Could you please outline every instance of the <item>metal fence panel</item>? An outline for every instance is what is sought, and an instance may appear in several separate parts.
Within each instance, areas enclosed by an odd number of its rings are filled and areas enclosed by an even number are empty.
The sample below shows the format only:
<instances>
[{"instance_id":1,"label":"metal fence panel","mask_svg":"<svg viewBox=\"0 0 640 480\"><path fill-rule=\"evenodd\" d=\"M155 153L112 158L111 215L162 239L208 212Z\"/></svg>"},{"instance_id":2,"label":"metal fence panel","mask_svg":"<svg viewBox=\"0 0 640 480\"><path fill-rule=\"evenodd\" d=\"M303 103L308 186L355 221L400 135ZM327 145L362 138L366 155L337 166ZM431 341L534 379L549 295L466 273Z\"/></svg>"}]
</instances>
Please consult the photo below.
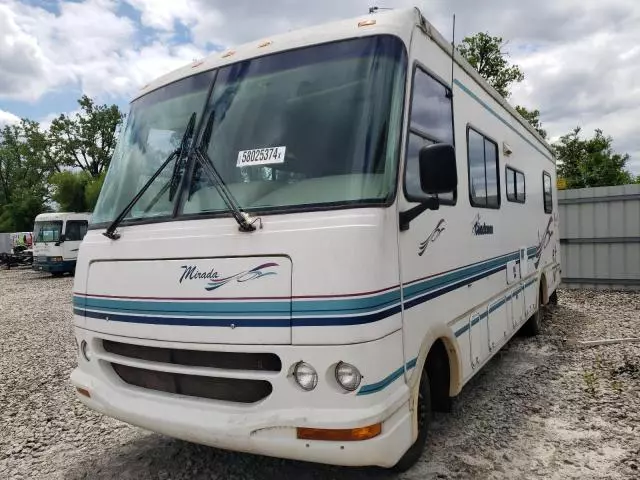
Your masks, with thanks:
<instances>
[{"instance_id":1,"label":"metal fence panel","mask_svg":"<svg viewBox=\"0 0 640 480\"><path fill-rule=\"evenodd\" d=\"M561 245L562 279L564 288L582 288L640 290L640 185L626 185L622 186L590 188L558 191Z\"/></svg>"}]
</instances>

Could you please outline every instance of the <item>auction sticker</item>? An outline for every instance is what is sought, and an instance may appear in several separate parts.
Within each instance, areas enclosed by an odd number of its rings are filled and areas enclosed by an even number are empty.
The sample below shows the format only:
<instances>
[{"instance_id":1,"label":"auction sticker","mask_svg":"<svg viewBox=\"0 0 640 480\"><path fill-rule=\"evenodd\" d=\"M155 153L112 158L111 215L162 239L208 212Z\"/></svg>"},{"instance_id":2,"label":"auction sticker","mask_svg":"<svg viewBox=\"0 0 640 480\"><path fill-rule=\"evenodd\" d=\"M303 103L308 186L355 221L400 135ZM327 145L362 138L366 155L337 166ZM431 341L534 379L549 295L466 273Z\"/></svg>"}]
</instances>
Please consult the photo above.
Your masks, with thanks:
<instances>
[{"instance_id":1,"label":"auction sticker","mask_svg":"<svg viewBox=\"0 0 640 480\"><path fill-rule=\"evenodd\" d=\"M280 147L276 147L239 151L237 161L237 167L242 167L258 165L280 164L284 163L286 152L286 147L282 146Z\"/></svg>"}]
</instances>

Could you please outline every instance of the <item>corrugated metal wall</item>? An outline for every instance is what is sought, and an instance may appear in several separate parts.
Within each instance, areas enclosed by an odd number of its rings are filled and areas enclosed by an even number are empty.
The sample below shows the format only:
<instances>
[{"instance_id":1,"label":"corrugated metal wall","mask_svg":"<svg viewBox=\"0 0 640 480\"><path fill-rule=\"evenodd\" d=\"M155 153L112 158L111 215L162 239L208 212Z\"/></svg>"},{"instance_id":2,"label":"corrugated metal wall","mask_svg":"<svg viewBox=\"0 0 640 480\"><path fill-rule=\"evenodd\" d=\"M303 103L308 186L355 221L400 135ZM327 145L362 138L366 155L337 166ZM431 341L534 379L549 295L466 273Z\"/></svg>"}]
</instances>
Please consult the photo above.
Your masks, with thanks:
<instances>
[{"instance_id":1,"label":"corrugated metal wall","mask_svg":"<svg viewBox=\"0 0 640 480\"><path fill-rule=\"evenodd\" d=\"M582 288L640 290L640 185L626 185L613 187L603 187L558 191L561 245L562 281L565 288Z\"/></svg>"}]
</instances>

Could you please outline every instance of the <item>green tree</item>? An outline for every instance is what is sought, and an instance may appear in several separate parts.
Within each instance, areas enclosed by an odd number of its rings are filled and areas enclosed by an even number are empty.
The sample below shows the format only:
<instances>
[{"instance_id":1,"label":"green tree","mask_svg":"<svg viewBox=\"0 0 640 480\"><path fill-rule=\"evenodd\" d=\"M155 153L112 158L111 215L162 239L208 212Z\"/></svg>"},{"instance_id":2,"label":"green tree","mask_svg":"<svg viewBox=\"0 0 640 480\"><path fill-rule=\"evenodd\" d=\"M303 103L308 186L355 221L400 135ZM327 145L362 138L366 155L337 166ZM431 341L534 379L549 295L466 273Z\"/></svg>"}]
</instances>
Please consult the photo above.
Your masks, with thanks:
<instances>
[{"instance_id":1,"label":"green tree","mask_svg":"<svg viewBox=\"0 0 640 480\"><path fill-rule=\"evenodd\" d=\"M580 137L581 128L577 127L569 133L561 137L559 141L554 144L555 155L558 161L558 176L566 181L567 188L580 188L629 184L634 182L634 176L625 168L630 155L614 153L612 146L613 140L611 136L605 136L602 130L596 129L593 138L584 139Z\"/></svg>"},{"instance_id":2,"label":"green tree","mask_svg":"<svg viewBox=\"0 0 640 480\"><path fill-rule=\"evenodd\" d=\"M106 174L104 171L98 178L91 178L86 184L84 193L85 197L85 201L86 211L93 211L97 202L99 195L103 185Z\"/></svg>"},{"instance_id":3,"label":"green tree","mask_svg":"<svg viewBox=\"0 0 640 480\"><path fill-rule=\"evenodd\" d=\"M65 171L54 173L49 180L52 186L52 198L58 205L60 211L71 212L86 212L85 189L91 177L87 172L81 171L79 172Z\"/></svg>"},{"instance_id":4,"label":"green tree","mask_svg":"<svg viewBox=\"0 0 640 480\"><path fill-rule=\"evenodd\" d=\"M460 53L496 91L506 99L510 96L509 88L512 83L516 82L520 82L524 80L524 74L517 65L510 65L506 58L508 54L502 50L506 45L501 37L494 37L484 32L480 32L472 36L465 37L457 47Z\"/></svg>"},{"instance_id":5,"label":"green tree","mask_svg":"<svg viewBox=\"0 0 640 480\"><path fill-rule=\"evenodd\" d=\"M31 133L39 129L37 122L23 119L20 123L6 126L0 130L0 232L28 231L32 229L35 216L47 209L48 191L46 181L48 174L48 167L43 159L41 146L37 144L32 144L29 140Z\"/></svg>"},{"instance_id":6,"label":"green tree","mask_svg":"<svg viewBox=\"0 0 640 480\"><path fill-rule=\"evenodd\" d=\"M529 110L524 107L520 106L516 106L515 108L520 115L531 124L531 125L538 133L543 139L547 139L547 132L542 128L540 120L540 111L536 109L537 110Z\"/></svg>"},{"instance_id":7,"label":"green tree","mask_svg":"<svg viewBox=\"0 0 640 480\"><path fill-rule=\"evenodd\" d=\"M120 110L117 105L96 105L92 99L84 94L78 101L81 111L72 117L62 114L52 122L47 138L48 154L48 159L60 172L65 166L76 168L88 173L92 178L99 178L107 169L116 145L116 140L117 131L124 118L124 114Z\"/></svg>"}]
</instances>

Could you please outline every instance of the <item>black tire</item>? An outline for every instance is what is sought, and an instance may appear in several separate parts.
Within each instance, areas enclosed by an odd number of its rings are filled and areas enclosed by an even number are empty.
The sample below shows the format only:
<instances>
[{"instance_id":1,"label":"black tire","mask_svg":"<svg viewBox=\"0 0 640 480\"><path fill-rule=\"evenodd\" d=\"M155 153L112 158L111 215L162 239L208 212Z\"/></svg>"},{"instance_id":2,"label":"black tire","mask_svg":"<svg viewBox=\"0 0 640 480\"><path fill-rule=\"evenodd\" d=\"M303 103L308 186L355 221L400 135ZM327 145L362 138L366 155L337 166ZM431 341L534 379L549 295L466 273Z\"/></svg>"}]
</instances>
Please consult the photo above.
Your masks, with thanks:
<instances>
[{"instance_id":1,"label":"black tire","mask_svg":"<svg viewBox=\"0 0 640 480\"><path fill-rule=\"evenodd\" d=\"M554 305L558 305L558 297L557 290L553 292L549 298L549 304Z\"/></svg>"},{"instance_id":2,"label":"black tire","mask_svg":"<svg viewBox=\"0 0 640 480\"><path fill-rule=\"evenodd\" d=\"M415 465L420 458L424 450L427 441L432 412L431 399L431 391L429 378L425 367L420 382L418 400L418 435L413 445L407 450L403 456L393 468L397 472L405 472Z\"/></svg>"},{"instance_id":3,"label":"black tire","mask_svg":"<svg viewBox=\"0 0 640 480\"><path fill-rule=\"evenodd\" d=\"M544 306L542 302L542 291L539 292L539 303L537 311L531 316L523 326L520 332L525 336L531 337L536 336L540 333L543 313L542 312Z\"/></svg>"},{"instance_id":4,"label":"black tire","mask_svg":"<svg viewBox=\"0 0 640 480\"><path fill-rule=\"evenodd\" d=\"M64 272L52 272L52 276L56 278L62 277L64 274Z\"/></svg>"}]
</instances>

